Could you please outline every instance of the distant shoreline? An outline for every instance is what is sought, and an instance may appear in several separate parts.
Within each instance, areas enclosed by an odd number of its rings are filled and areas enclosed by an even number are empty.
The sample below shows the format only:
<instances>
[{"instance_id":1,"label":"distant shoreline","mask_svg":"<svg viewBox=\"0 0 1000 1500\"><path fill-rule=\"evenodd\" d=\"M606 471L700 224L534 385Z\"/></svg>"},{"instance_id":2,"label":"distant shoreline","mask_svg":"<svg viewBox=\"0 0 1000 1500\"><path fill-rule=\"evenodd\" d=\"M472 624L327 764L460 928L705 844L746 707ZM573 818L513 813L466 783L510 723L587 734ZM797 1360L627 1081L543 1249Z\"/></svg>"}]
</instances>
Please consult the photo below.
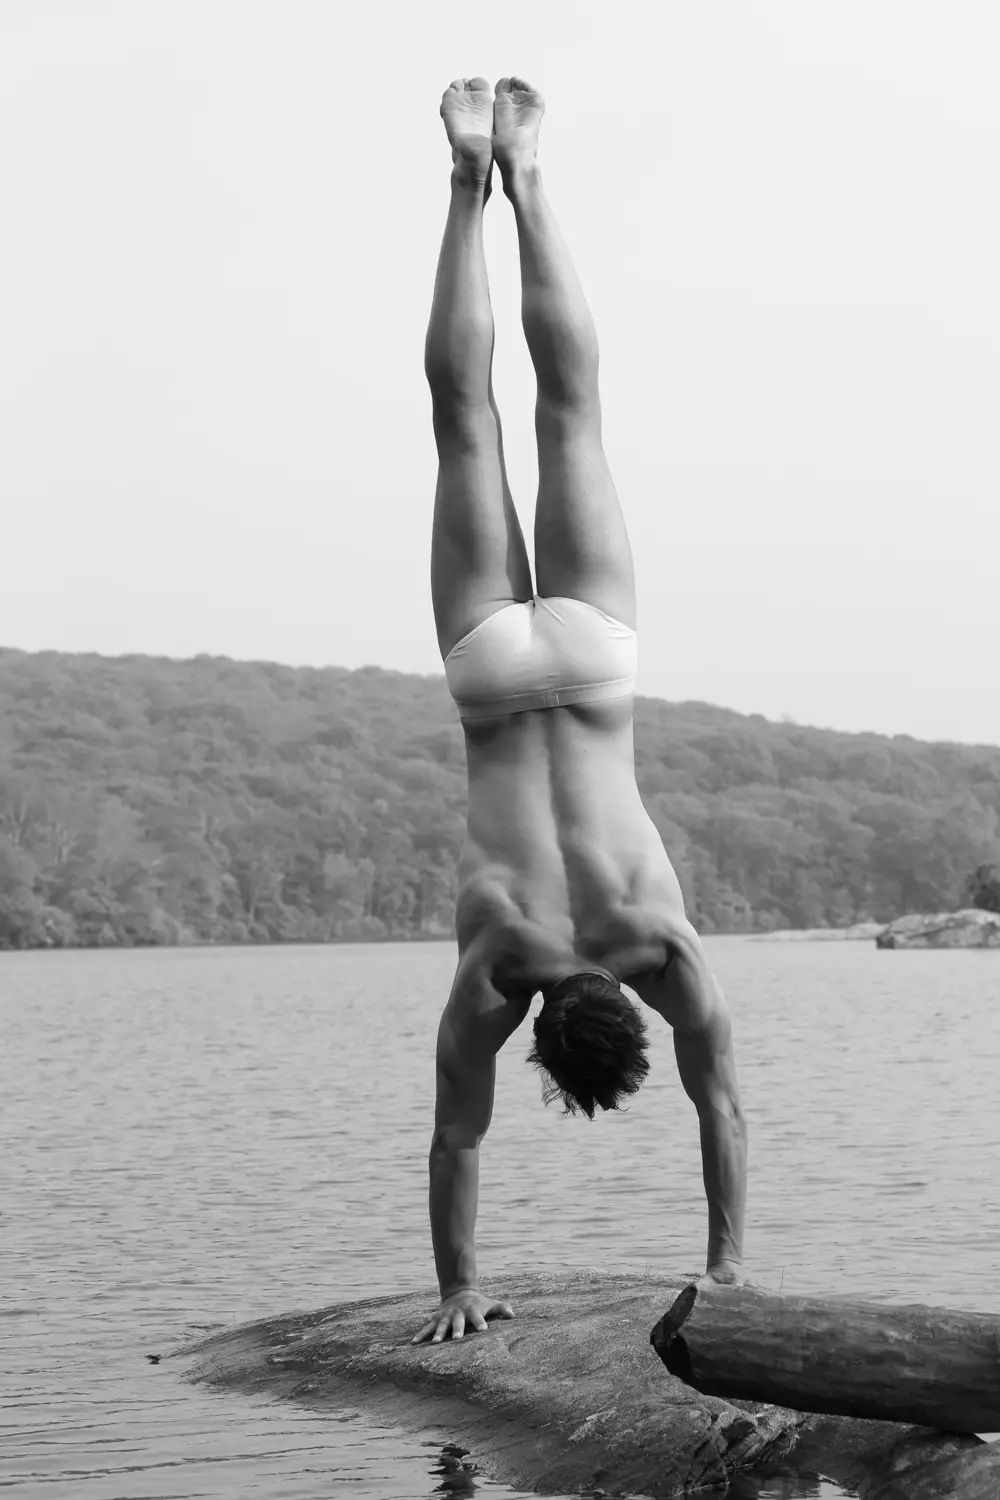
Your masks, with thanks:
<instances>
[{"instance_id":1,"label":"distant shoreline","mask_svg":"<svg viewBox=\"0 0 1000 1500\"><path fill-rule=\"evenodd\" d=\"M1000 948L1000 918L973 909L933 916L907 916L888 923L880 921L861 922L844 927L807 928L749 932L705 932L704 938L736 938L755 943L800 943L869 942L881 948ZM207 950L248 951L263 949L370 947L437 944L455 947L454 934L434 933L350 937L212 941L187 940L167 943L39 944L0 948L0 959L7 953L199 952Z\"/></svg>"},{"instance_id":2,"label":"distant shoreline","mask_svg":"<svg viewBox=\"0 0 1000 1500\"><path fill-rule=\"evenodd\" d=\"M873 941L879 933L889 924L873 921L857 923L844 927L789 929L779 929L769 932L757 932L744 934L750 941L761 942L822 941Z\"/></svg>"},{"instance_id":3,"label":"distant shoreline","mask_svg":"<svg viewBox=\"0 0 1000 1500\"><path fill-rule=\"evenodd\" d=\"M454 945L455 935L433 933L358 937L305 938L234 941L185 941L165 943L41 944L19 947L0 947L0 958L9 953L54 953L169 952L192 952L219 949L245 951L260 949L318 947L421 945L437 944ZM780 929L766 932L709 932L701 934L706 938L729 937L758 942L831 941L870 941L888 925L879 922L853 925L847 928Z\"/></svg>"}]
</instances>

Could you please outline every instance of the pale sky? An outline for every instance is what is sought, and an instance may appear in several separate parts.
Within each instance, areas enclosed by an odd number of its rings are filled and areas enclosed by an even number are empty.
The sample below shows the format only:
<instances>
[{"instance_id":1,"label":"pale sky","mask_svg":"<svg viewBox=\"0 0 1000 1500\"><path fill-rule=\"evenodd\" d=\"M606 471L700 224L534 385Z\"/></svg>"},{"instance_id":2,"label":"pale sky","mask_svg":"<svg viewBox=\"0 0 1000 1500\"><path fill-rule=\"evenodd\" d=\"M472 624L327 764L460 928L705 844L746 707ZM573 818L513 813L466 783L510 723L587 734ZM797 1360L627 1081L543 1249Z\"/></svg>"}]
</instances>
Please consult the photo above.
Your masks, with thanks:
<instances>
[{"instance_id":1,"label":"pale sky","mask_svg":"<svg viewBox=\"0 0 1000 1500\"><path fill-rule=\"evenodd\" d=\"M522 74L547 95L540 162L600 330L606 447L634 542L640 605L641 692L843 728L1000 743L1000 10L992 0L659 0L516 0L503 6L326 0L129 0L116 4L0 0L0 300L1 644L22 648L236 657L439 672L427 582L435 462L421 352L451 167L437 105L453 76ZM515 497L528 527L534 499L533 381L519 326L516 251L510 205L495 192L486 232L498 336L496 379Z\"/></svg>"}]
</instances>

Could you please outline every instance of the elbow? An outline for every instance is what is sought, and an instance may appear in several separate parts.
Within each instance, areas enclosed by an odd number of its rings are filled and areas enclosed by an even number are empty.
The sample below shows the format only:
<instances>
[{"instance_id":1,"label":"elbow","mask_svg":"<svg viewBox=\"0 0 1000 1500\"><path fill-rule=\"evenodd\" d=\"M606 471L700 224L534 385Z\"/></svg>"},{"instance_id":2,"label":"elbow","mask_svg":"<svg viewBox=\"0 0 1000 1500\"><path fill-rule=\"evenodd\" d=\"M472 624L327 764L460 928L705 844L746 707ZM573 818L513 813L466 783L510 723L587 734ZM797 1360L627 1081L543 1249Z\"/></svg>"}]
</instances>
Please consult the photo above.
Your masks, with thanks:
<instances>
[{"instance_id":1,"label":"elbow","mask_svg":"<svg viewBox=\"0 0 1000 1500\"><path fill-rule=\"evenodd\" d=\"M700 1117L703 1123L717 1129L721 1126L736 1139L745 1142L748 1134L746 1118L743 1112L739 1095L728 1091L713 1091L705 1099L698 1111Z\"/></svg>"},{"instance_id":2,"label":"elbow","mask_svg":"<svg viewBox=\"0 0 1000 1500\"><path fill-rule=\"evenodd\" d=\"M464 1126L452 1124L447 1126L436 1126L433 1133L430 1148L431 1163L452 1158L462 1151L477 1150L482 1139L482 1135Z\"/></svg>"},{"instance_id":3,"label":"elbow","mask_svg":"<svg viewBox=\"0 0 1000 1500\"><path fill-rule=\"evenodd\" d=\"M747 1123L738 1092L734 1090L727 1090L720 1100L719 1105L720 1111L727 1120L733 1130L745 1138L747 1134Z\"/></svg>"},{"instance_id":4,"label":"elbow","mask_svg":"<svg viewBox=\"0 0 1000 1500\"><path fill-rule=\"evenodd\" d=\"M748 1136L748 1130L747 1123L738 1099L731 1102L728 1118L730 1130L734 1139L742 1150L746 1151Z\"/></svg>"}]
</instances>

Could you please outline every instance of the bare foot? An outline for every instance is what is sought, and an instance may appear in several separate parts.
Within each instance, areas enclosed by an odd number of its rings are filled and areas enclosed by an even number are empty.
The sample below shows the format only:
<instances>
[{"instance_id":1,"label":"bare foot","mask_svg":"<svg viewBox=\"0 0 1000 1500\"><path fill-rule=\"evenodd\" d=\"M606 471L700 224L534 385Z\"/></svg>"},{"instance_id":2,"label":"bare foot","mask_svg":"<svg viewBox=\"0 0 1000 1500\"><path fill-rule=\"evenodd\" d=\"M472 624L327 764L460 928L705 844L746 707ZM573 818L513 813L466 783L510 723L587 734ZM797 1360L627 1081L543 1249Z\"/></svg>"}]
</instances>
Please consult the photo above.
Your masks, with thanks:
<instances>
[{"instance_id":1,"label":"bare foot","mask_svg":"<svg viewBox=\"0 0 1000 1500\"><path fill-rule=\"evenodd\" d=\"M523 79L515 77L498 79L493 104L493 153L504 179L518 168L532 165L537 154L538 136L545 105L543 97Z\"/></svg>"},{"instance_id":2,"label":"bare foot","mask_svg":"<svg viewBox=\"0 0 1000 1500\"><path fill-rule=\"evenodd\" d=\"M493 101L486 78L476 78L454 80L443 95L440 111L452 149L456 172L460 179L470 185L483 187L485 195L489 195L493 156L491 138L494 120Z\"/></svg>"}]
</instances>

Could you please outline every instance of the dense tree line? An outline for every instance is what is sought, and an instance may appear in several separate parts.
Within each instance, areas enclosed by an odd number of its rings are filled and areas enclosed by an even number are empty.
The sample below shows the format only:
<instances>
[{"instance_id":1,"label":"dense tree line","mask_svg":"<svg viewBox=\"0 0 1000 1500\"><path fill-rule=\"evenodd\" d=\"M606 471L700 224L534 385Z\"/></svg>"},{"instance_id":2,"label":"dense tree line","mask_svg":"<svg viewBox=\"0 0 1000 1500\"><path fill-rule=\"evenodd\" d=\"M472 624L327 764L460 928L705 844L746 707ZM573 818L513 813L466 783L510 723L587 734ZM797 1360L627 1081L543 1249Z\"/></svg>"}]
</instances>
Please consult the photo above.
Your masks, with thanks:
<instances>
[{"instance_id":1,"label":"dense tree line","mask_svg":"<svg viewBox=\"0 0 1000 1500\"><path fill-rule=\"evenodd\" d=\"M441 679L367 669L304 669L203 657L185 661L0 651L0 947L403 938L450 934L466 794L462 732ZM678 870L692 917L706 932L831 925L953 907L969 897L971 871L988 900L992 868L1000 864L1000 750L808 729L698 704L639 699L636 714L636 770L645 801Z\"/></svg>"}]
</instances>

